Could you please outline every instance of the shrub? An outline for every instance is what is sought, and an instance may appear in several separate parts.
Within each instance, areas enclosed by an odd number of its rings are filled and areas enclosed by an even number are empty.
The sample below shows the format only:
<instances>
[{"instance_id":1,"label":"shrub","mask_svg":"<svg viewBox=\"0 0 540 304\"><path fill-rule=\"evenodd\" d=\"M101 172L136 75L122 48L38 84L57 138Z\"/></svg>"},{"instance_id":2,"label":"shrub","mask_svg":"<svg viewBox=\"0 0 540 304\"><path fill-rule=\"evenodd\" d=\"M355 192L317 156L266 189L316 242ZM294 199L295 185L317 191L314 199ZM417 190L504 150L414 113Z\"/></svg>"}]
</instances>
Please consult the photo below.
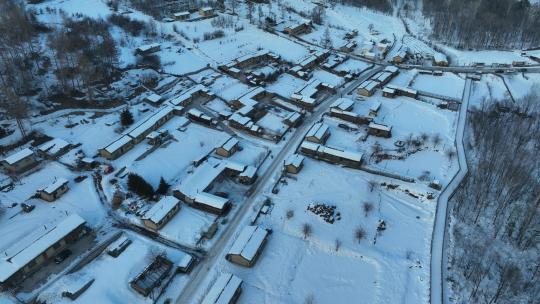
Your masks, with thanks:
<instances>
[{"instance_id":1,"label":"shrub","mask_svg":"<svg viewBox=\"0 0 540 304\"><path fill-rule=\"evenodd\" d=\"M127 184L130 191L135 193L140 196L149 198L153 196L154 194L154 190L152 186L142 177L139 175L135 173L130 173L128 176L128 180Z\"/></svg>"}]
</instances>

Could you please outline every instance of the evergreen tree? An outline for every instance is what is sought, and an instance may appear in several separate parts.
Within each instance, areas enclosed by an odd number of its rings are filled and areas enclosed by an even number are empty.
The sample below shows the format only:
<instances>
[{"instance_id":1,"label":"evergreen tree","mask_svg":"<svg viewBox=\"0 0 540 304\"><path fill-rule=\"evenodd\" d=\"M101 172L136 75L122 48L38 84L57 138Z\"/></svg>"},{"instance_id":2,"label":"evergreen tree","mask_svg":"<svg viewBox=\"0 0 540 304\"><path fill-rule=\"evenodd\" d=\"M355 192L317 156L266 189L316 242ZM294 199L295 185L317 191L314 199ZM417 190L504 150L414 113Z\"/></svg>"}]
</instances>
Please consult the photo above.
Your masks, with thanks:
<instances>
[{"instance_id":1,"label":"evergreen tree","mask_svg":"<svg viewBox=\"0 0 540 304\"><path fill-rule=\"evenodd\" d=\"M134 119L132 113L127 109L125 109L125 110L121 112L120 121L123 127L124 126L128 126L134 123Z\"/></svg>"},{"instance_id":2,"label":"evergreen tree","mask_svg":"<svg viewBox=\"0 0 540 304\"><path fill-rule=\"evenodd\" d=\"M144 178L139 175L135 173L130 173L128 176L128 183L127 181L128 189L131 191L142 197L146 197L149 198L153 196L154 194L154 190L153 188Z\"/></svg>"},{"instance_id":3,"label":"evergreen tree","mask_svg":"<svg viewBox=\"0 0 540 304\"><path fill-rule=\"evenodd\" d=\"M165 178L161 177L159 185L156 191L157 194L164 195L166 194L170 186L164 179Z\"/></svg>"}]
</instances>

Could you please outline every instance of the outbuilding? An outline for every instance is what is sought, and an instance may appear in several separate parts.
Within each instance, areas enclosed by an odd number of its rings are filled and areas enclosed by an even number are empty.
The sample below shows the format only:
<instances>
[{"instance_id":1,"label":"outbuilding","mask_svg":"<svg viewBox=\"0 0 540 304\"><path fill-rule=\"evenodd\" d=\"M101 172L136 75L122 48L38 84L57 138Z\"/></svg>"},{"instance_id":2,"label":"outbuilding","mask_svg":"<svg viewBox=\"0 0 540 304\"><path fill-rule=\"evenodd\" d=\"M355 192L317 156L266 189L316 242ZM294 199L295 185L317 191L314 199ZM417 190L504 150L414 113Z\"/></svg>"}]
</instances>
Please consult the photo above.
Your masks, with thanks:
<instances>
[{"instance_id":1,"label":"outbuilding","mask_svg":"<svg viewBox=\"0 0 540 304\"><path fill-rule=\"evenodd\" d=\"M246 267L252 267L260 255L265 244L269 233L267 230L258 226L246 226L239 235L226 255L226 259L231 262Z\"/></svg>"},{"instance_id":2,"label":"outbuilding","mask_svg":"<svg viewBox=\"0 0 540 304\"><path fill-rule=\"evenodd\" d=\"M62 194L66 193L69 189L68 184L68 180L64 178L60 178L48 186L40 189L39 188L37 192L41 199L51 202L54 201L59 198Z\"/></svg>"}]
</instances>

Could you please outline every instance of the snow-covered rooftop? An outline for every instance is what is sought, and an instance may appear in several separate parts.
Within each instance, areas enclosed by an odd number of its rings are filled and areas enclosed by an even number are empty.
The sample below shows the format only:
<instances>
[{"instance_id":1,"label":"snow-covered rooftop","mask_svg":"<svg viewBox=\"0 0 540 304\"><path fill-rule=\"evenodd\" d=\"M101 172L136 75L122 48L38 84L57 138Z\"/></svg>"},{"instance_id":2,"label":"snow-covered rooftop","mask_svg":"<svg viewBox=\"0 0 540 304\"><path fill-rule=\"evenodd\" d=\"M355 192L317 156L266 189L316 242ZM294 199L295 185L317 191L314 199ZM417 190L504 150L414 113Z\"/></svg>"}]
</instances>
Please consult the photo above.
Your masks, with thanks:
<instances>
[{"instance_id":1,"label":"snow-covered rooftop","mask_svg":"<svg viewBox=\"0 0 540 304\"><path fill-rule=\"evenodd\" d=\"M85 223L85 220L76 214L72 214L65 219L53 228L49 229L32 243L20 250L15 252L11 255L6 256L2 254L2 259L0 262L0 282L4 282L10 278L15 273L37 257L54 244Z\"/></svg>"},{"instance_id":2,"label":"snow-covered rooftop","mask_svg":"<svg viewBox=\"0 0 540 304\"><path fill-rule=\"evenodd\" d=\"M48 186L39 190L41 191L48 194L52 194L64 185L68 183L68 180L64 178L60 178Z\"/></svg>"},{"instance_id":3,"label":"snow-covered rooftop","mask_svg":"<svg viewBox=\"0 0 540 304\"><path fill-rule=\"evenodd\" d=\"M233 297L237 290L242 285L242 280L236 276L228 273L222 273L218 278L206 295L201 304L222 304L231 303Z\"/></svg>"},{"instance_id":4,"label":"snow-covered rooftop","mask_svg":"<svg viewBox=\"0 0 540 304\"><path fill-rule=\"evenodd\" d=\"M144 220L149 220L154 223L158 223L162 220L175 208L180 204L180 201L176 198L172 196L165 196L158 201L158 202L154 204L150 210L148 210L142 218Z\"/></svg>"},{"instance_id":5,"label":"snow-covered rooftop","mask_svg":"<svg viewBox=\"0 0 540 304\"><path fill-rule=\"evenodd\" d=\"M245 226L233 244L228 253L228 254L233 255L239 255L246 259L246 260L251 261L255 256L260 247L262 246L268 234L268 231L258 226Z\"/></svg>"},{"instance_id":6,"label":"snow-covered rooftop","mask_svg":"<svg viewBox=\"0 0 540 304\"><path fill-rule=\"evenodd\" d=\"M55 138L39 146L38 149L41 152L47 153L53 155L64 149L70 145L68 142L60 138Z\"/></svg>"},{"instance_id":7,"label":"snow-covered rooftop","mask_svg":"<svg viewBox=\"0 0 540 304\"><path fill-rule=\"evenodd\" d=\"M33 155L34 152L30 149L29 148L25 148L25 149L19 151L12 154L3 160L5 162L10 165L11 165L15 164L24 159L28 157Z\"/></svg>"}]
</instances>

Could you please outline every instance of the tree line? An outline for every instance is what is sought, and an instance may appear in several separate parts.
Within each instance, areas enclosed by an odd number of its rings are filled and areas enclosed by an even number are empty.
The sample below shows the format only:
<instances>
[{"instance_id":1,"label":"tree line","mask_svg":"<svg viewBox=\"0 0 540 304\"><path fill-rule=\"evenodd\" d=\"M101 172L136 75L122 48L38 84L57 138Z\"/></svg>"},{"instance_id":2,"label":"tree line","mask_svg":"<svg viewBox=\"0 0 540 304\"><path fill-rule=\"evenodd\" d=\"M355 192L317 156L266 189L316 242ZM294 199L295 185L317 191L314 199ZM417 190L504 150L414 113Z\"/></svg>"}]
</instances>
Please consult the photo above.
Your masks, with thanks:
<instances>
[{"instance_id":1,"label":"tree line","mask_svg":"<svg viewBox=\"0 0 540 304\"><path fill-rule=\"evenodd\" d=\"M540 4L533 5L527 0L431 0L423 2L423 14L431 20L434 38L446 44L459 48L516 49L538 46L540 42ZM417 0L409 0L410 3Z\"/></svg>"},{"instance_id":2,"label":"tree line","mask_svg":"<svg viewBox=\"0 0 540 304\"><path fill-rule=\"evenodd\" d=\"M501 103L485 103L478 109L469 112L470 133L466 141L469 174L452 200L453 210L452 242L449 267L450 282L463 303L535 303L540 297L540 234L540 163L538 153L540 146L540 108L538 95L530 94L516 105L510 101Z\"/></svg>"}]
</instances>

